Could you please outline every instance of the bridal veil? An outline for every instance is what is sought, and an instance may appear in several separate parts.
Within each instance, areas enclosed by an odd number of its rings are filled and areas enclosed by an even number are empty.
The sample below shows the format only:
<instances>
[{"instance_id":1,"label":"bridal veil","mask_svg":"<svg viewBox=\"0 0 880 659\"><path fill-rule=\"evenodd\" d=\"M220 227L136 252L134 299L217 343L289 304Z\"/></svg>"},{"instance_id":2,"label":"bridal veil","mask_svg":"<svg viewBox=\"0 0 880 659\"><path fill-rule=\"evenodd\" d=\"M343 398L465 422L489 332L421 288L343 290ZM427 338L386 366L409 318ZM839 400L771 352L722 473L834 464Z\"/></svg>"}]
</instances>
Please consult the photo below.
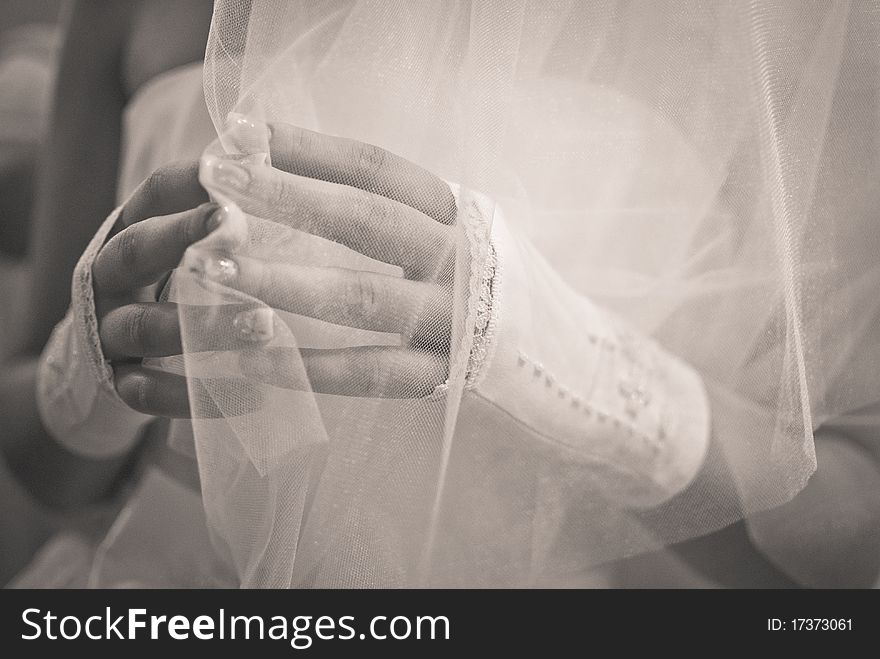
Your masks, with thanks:
<instances>
[{"instance_id":1,"label":"bridal veil","mask_svg":"<svg viewBox=\"0 0 880 659\"><path fill-rule=\"evenodd\" d=\"M452 241L423 259L418 270L453 291L452 332L418 345L448 359L448 376L428 392L378 376L366 396L336 396L313 392L299 351L410 344L426 327L410 309L399 333L376 332L277 311L282 329L272 342L285 387L250 379L245 356L198 350L205 323L181 317L185 354L180 367L199 384L189 390L203 501L215 546L245 586L577 585L597 565L714 530L796 496L815 468L813 432L820 424L871 401L879 356L870 336L877 309L877 244L880 48L880 6L875 2L432 2L217 0L205 62L205 98L219 137L203 155L206 186L221 203L232 195L206 171L226 158L269 167L276 159L259 127L281 122L374 145L418 164L453 185L458 203ZM520 336L537 337L577 369L580 343L591 330L563 317L566 305L593 304L697 371L708 395L711 428L708 451L690 482L645 506L621 495L615 479L560 451L517 441L510 426L467 402L471 376L493 353L487 309L521 298L552 301L556 315L518 319ZM290 227L279 204L237 204L239 236L230 256L264 262L353 269L402 276L399 268ZM511 281L493 279L495 229L484 225L503 213L506 229L554 274ZM180 267L169 293L174 300L221 308L228 304L266 305L231 289L206 287L192 268ZM571 396L537 368L535 399ZM637 375L623 394L646 406L653 387L640 388ZM188 260L216 246L193 247Z\"/></svg>"}]
</instances>

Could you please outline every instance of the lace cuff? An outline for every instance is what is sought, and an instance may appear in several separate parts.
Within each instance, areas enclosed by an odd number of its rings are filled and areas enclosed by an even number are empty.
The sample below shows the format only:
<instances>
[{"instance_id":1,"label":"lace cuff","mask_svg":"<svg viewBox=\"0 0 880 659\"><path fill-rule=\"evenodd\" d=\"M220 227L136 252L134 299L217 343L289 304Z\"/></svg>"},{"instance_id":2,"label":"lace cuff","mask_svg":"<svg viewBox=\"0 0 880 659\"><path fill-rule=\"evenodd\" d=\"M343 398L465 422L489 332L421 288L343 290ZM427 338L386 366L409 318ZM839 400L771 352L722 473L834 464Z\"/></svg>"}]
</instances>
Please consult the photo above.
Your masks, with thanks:
<instances>
[{"instance_id":1,"label":"lace cuff","mask_svg":"<svg viewBox=\"0 0 880 659\"><path fill-rule=\"evenodd\" d=\"M107 219L89 244L74 271L71 295L71 305L65 317L54 330L41 356L37 379L37 402L43 424L56 441L72 452L95 458L102 458L124 453L131 448L140 436L144 426L152 417L133 410L120 399L115 389L112 370L104 357L100 344L93 292L91 267L120 213L118 208Z\"/></svg>"}]
</instances>

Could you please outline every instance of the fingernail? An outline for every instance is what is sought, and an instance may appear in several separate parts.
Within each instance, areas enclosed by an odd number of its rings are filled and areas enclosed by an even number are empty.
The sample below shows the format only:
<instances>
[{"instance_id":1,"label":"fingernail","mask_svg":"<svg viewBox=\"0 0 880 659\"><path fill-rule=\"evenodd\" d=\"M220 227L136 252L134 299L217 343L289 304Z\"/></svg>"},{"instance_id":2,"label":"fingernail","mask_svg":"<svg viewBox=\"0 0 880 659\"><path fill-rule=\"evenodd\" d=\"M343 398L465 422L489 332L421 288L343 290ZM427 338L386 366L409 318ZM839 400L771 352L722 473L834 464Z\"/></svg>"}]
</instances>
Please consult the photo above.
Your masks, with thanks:
<instances>
[{"instance_id":1,"label":"fingernail","mask_svg":"<svg viewBox=\"0 0 880 659\"><path fill-rule=\"evenodd\" d=\"M267 124L252 119L240 113L231 112L228 116L223 137L229 142L226 146L230 151L245 154L268 153L269 131Z\"/></svg>"},{"instance_id":2,"label":"fingernail","mask_svg":"<svg viewBox=\"0 0 880 659\"><path fill-rule=\"evenodd\" d=\"M234 260L228 257L214 257L206 259L205 268L205 275L209 278L221 282L226 282L236 277L238 273L238 265Z\"/></svg>"},{"instance_id":3,"label":"fingernail","mask_svg":"<svg viewBox=\"0 0 880 659\"><path fill-rule=\"evenodd\" d=\"M232 161L228 160L218 160L211 166L211 179L214 184L221 188L230 188L238 190L245 190L250 183L251 179L250 173L244 168Z\"/></svg>"},{"instance_id":4,"label":"fingernail","mask_svg":"<svg viewBox=\"0 0 880 659\"><path fill-rule=\"evenodd\" d=\"M217 212L208 219L209 227L209 232L204 245L215 253L226 254L233 254L249 241L249 229L245 214L235 205L230 203L221 207Z\"/></svg>"},{"instance_id":5,"label":"fingernail","mask_svg":"<svg viewBox=\"0 0 880 659\"><path fill-rule=\"evenodd\" d=\"M271 308L263 307L239 312L234 318L233 325L238 331L241 337L249 341L267 341L273 338L274 334L274 313Z\"/></svg>"},{"instance_id":6,"label":"fingernail","mask_svg":"<svg viewBox=\"0 0 880 659\"><path fill-rule=\"evenodd\" d=\"M220 283L228 282L236 277L238 273L238 265L234 260L226 256L201 256L191 261L189 266L189 270L194 273L199 274L207 278Z\"/></svg>"},{"instance_id":7,"label":"fingernail","mask_svg":"<svg viewBox=\"0 0 880 659\"><path fill-rule=\"evenodd\" d=\"M227 209L224 207L220 207L208 215L205 226L207 233L211 233L218 229L223 223L228 213ZM215 208L217 206L212 204Z\"/></svg>"}]
</instances>

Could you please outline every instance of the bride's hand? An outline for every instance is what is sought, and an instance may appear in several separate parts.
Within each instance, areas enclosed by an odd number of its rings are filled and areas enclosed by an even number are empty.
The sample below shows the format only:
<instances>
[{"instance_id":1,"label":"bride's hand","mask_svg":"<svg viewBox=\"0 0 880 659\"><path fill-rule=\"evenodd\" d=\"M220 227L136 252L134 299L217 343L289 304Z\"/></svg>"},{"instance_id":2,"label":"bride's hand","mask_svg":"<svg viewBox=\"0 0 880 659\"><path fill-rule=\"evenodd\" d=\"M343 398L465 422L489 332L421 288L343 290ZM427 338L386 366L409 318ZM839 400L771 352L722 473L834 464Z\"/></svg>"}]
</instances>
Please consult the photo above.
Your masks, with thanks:
<instances>
[{"instance_id":1,"label":"bride's hand","mask_svg":"<svg viewBox=\"0 0 880 659\"><path fill-rule=\"evenodd\" d=\"M301 355L313 391L352 396L418 397L429 393L446 379L452 314L451 275L456 201L446 182L402 158L374 146L277 123L270 126L270 145L273 167L221 160L208 176L245 211L342 244L368 257L401 267L403 277L339 268L292 265L234 256L236 266L208 268L219 282L264 302L271 307L349 327L400 334L407 344L401 347L358 347L330 350L301 350ZM277 352L289 349L270 348L248 352L240 364L249 377L283 387L299 387L279 364L291 363ZM217 255L228 266L228 255Z\"/></svg>"},{"instance_id":2,"label":"bride's hand","mask_svg":"<svg viewBox=\"0 0 880 659\"><path fill-rule=\"evenodd\" d=\"M95 305L99 321L99 335L104 355L113 367L116 389L123 401L136 410L157 416L184 417L189 415L186 382L182 376L147 368L140 363L143 358L177 355L182 353L177 304L156 300L157 289L179 262L188 247L204 238L217 227L220 216L217 204L207 203L207 195L198 180L198 162L163 166L143 182L122 209L116 226L122 228L101 249L92 266ZM206 350L235 350L264 341L263 337L239 331L235 315L249 310L231 305L223 311L230 314L227 332L218 331L214 312L210 320L212 331L203 333L207 344L196 347ZM188 309L188 317L198 322L202 309Z\"/></svg>"}]
</instances>

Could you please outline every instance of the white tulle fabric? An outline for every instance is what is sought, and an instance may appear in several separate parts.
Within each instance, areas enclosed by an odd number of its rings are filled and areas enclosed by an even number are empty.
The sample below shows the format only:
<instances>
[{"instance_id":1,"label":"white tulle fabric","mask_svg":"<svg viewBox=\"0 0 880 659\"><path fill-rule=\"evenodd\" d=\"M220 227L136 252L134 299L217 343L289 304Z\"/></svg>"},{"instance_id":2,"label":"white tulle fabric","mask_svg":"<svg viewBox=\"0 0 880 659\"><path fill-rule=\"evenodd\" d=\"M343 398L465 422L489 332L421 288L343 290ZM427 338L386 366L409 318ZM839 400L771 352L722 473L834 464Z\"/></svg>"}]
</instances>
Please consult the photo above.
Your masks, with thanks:
<instances>
[{"instance_id":1,"label":"white tulle fabric","mask_svg":"<svg viewBox=\"0 0 880 659\"><path fill-rule=\"evenodd\" d=\"M290 348L277 366L289 384L281 389L251 377L241 354L196 352L205 324L181 317L185 356L163 364L191 376L192 435L215 560L243 586L577 585L591 583L593 566L710 531L794 497L814 470L813 432L821 423L868 418L848 413L874 401L877 238L880 13L877 3L371 2L218 1L204 66L205 99L219 138L203 152L203 182L215 198L231 205L236 239L230 258L368 270L401 276L401 270L291 227L287 209L236 196L211 174L219 161L241 158L270 167L274 157L266 142L240 143L233 126L280 121L381 146L455 183L458 213L451 243L420 269L454 291L452 334L448 339L449 379L429 395L377 376L370 398L313 393L298 350L370 345L409 346L420 320L414 316L400 334L367 332L274 310L283 323L269 348ZM206 286L195 265L227 243L216 237L192 248L174 278L170 299L216 308L218 324L228 303L267 306L228 287ZM192 145L194 107L130 147L147 155L152 138L174 149L169 133ZM187 439L191 430L179 424L172 437Z\"/></svg>"},{"instance_id":2,"label":"white tulle fabric","mask_svg":"<svg viewBox=\"0 0 880 659\"><path fill-rule=\"evenodd\" d=\"M229 132L229 113L252 123L280 121L381 146L459 185L455 241L420 269L453 286L455 305L447 382L435 396L400 396L400 384L378 379L370 399L313 394L298 357L280 366L297 385L284 391L247 380L238 363L222 355L186 354L186 370L218 384L191 391L192 406L216 417L193 422L208 525L244 585L325 586L572 584L595 564L709 531L794 496L814 470L813 429L821 422L871 399L870 375L853 357L869 337L869 322L852 324L854 285L875 273L871 258L850 256L851 239L867 239L877 161L877 4L532 2L501 3L229 2L217 3L205 63L205 97L220 138L204 155L203 181L220 201L233 196L210 175L219 158L273 161L267 144L242 146ZM359 254L290 228L283 203L254 215L239 197L248 236L238 253L265 260L394 272ZM284 315L286 331L275 341L292 348L409 344L409 335L381 336ZM497 247L499 322L485 376L472 388L475 326L481 355L485 328L477 324L490 243ZM196 276L177 277L176 299L215 304L257 302L223 290L208 299ZM473 209L490 227L490 240L476 240L468 221ZM624 427L633 407L645 406L655 416ZM603 371L595 361L615 349L624 356ZM195 326L182 319L183 334L196 344ZM598 400L587 384L601 372ZM576 402L597 418L573 415ZM710 415L712 444L703 458ZM646 459L650 445L663 459Z\"/></svg>"}]
</instances>

